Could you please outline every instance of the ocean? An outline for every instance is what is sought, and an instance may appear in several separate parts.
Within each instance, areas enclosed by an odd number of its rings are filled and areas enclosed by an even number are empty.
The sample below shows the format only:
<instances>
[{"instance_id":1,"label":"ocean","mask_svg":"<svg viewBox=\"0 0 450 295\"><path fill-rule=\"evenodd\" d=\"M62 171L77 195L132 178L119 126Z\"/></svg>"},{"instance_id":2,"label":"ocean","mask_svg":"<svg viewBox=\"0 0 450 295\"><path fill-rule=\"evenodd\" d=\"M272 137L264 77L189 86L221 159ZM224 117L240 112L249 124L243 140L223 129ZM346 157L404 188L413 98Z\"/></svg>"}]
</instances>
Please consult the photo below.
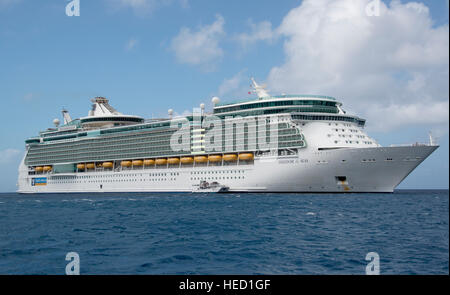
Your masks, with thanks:
<instances>
[{"instance_id":1,"label":"ocean","mask_svg":"<svg viewBox=\"0 0 450 295\"><path fill-rule=\"evenodd\" d=\"M377 252L380 274L449 274L449 190L398 190L391 194L206 194L184 193L131 193L24 195L14 194L0 194L0 274L65 274L67 253L76 252L79 256L81 274L349 274L365 274L367 264L366 255L370 252Z\"/></svg>"}]
</instances>

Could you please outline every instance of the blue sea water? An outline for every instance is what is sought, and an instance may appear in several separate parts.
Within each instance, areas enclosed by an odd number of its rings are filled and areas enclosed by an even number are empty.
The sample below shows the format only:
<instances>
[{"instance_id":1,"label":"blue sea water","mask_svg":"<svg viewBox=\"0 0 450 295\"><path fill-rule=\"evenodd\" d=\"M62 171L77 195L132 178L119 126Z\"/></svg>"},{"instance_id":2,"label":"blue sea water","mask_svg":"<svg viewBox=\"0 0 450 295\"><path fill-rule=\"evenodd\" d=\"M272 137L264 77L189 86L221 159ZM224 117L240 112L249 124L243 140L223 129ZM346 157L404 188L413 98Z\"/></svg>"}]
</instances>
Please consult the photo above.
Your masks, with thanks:
<instances>
[{"instance_id":1,"label":"blue sea water","mask_svg":"<svg viewBox=\"0 0 450 295\"><path fill-rule=\"evenodd\" d=\"M81 274L364 274L367 263L365 257L368 252L379 253L381 274L449 274L449 190L415 191L400 190L392 194L144 194L70 194L34 195L0 194L0 274L65 274L66 254L73 251L79 253Z\"/></svg>"}]
</instances>

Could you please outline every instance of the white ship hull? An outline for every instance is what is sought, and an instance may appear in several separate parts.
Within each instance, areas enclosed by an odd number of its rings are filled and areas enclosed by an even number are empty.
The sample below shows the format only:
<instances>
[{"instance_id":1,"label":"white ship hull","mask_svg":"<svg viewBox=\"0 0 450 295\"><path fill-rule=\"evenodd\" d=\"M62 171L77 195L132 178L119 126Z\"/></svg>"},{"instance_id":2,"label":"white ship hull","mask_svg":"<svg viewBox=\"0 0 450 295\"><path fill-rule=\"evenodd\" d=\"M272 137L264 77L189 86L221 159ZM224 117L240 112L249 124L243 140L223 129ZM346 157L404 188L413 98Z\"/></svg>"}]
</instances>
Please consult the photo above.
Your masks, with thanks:
<instances>
[{"instance_id":1,"label":"white ship hull","mask_svg":"<svg viewBox=\"0 0 450 295\"><path fill-rule=\"evenodd\" d=\"M322 151L307 149L293 156L256 157L253 164L243 165L212 166L181 168L164 168L138 169L118 171L101 171L82 173L29 175L27 166L22 162L19 169L18 193L55 193L118 192L191 192L202 180L209 181L215 181L229 188L229 192L327 192L331 193L354 192L391 192L424 160L439 146L432 145L418 145L417 146L383 147L330 149ZM35 180L41 178L40 182Z\"/></svg>"}]
</instances>

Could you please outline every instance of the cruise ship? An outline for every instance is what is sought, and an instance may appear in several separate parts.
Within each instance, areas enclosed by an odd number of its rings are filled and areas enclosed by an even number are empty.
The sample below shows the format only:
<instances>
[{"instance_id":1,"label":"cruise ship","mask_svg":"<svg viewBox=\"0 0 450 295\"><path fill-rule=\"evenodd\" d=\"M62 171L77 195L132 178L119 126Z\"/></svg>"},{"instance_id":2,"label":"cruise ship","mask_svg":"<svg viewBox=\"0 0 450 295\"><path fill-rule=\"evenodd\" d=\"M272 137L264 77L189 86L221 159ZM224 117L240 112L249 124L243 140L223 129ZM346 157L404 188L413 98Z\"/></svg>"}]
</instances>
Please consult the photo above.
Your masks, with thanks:
<instances>
[{"instance_id":1,"label":"cruise ship","mask_svg":"<svg viewBox=\"0 0 450 295\"><path fill-rule=\"evenodd\" d=\"M391 192L423 161L438 147L431 138L429 143L383 147L365 132L365 119L346 113L341 102L332 97L315 95L270 95L267 90L252 79L254 98L223 104L217 96L212 99L212 112L206 112L203 103L188 116L175 116L172 110L168 110L168 117L164 119L145 119L139 116L125 115L114 109L105 97L94 97L88 116L72 119L67 110L62 110L63 122L55 118L54 126L25 141L26 151L18 172L18 193L127 192L319 192L336 193Z\"/></svg>"}]
</instances>

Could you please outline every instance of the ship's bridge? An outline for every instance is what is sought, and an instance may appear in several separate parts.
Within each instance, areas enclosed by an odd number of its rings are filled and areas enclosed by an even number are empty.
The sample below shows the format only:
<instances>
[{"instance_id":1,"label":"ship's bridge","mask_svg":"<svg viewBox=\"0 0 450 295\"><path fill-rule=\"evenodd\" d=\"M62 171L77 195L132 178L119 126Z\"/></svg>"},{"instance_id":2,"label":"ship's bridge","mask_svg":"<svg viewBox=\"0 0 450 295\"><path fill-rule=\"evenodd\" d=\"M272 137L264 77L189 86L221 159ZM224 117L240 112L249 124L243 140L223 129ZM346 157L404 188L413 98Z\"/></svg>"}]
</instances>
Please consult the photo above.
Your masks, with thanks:
<instances>
[{"instance_id":1,"label":"ship's bridge","mask_svg":"<svg viewBox=\"0 0 450 295\"><path fill-rule=\"evenodd\" d=\"M265 97L261 99L236 102L222 104L216 103L213 114L219 117L254 116L280 114L291 114L292 118L296 120L307 121L340 121L354 123L363 128L365 124L365 120L356 116L348 115L341 107L342 104L332 97L315 95L282 95L276 96Z\"/></svg>"},{"instance_id":2,"label":"ship's bridge","mask_svg":"<svg viewBox=\"0 0 450 295\"><path fill-rule=\"evenodd\" d=\"M213 98L214 108L213 114L221 118L241 116L241 117L280 114L291 114L292 118L301 121L339 121L355 123L362 128L365 124L365 120L356 116L348 115L342 108L342 103L338 101L333 97L320 95L279 95L275 96L271 95L266 91L265 86L257 84L252 77L253 91L258 97L258 99L244 100L227 103L221 103L218 97Z\"/></svg>"},{"instance_id":3,"label":"ship's bridge","mask_svg":"<svg viewBox=\"0 0 450 295\"><path fill-rule=\"evenodd\" d=\"M213 98L214 108L213 114L220 117L231 116L254 116L270 114L289 113L317 113L340 114L346 114L341 108L342 104L332 97L317 95L282 95L274 96L269 94L265 85L260 85L251 77L253 91L258 97L258 99L240 101L222 104L218 98Z\"/></svg>"},{"instance_id":4,"label":"ship's bridge","mask_svg":"<svg viewBox=\"0 0 450 295\"><path fill-rule=\"evenodd\" d=\"M276 96L265 97L261 99L235 102L224 104L217 104L214 108L214 115L232 115L247 116L268 114L297 112L332 113L336 114L340 112L340 106L341 104L331 97L314 95L282 95Z\"/></svg>"}]
</instances>

